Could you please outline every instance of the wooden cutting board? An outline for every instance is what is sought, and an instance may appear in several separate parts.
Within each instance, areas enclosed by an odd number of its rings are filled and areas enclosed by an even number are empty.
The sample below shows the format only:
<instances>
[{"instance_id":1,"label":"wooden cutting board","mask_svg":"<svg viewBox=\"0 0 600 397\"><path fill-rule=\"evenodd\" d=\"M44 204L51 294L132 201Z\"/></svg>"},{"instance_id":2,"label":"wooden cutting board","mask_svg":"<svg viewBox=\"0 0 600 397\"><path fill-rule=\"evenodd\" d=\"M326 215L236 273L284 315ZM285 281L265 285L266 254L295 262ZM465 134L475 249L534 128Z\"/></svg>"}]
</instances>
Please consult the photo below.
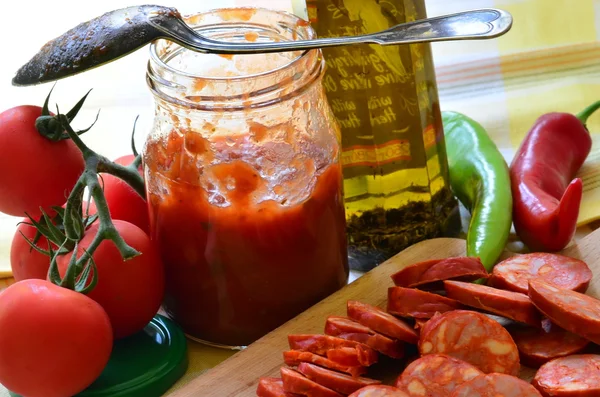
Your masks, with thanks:
<instances>
[{"instance_id":1,"label":"wooden cutting board","mask_svg":"<svg viewBox=\"0 0 600 397\"><path fill-rule=\"evenodd\" d=\"M182 388L168 395L172 397L212 396L225 397L254 397L259 377L266 376L279 377L279 368L284 365L282 355L283 351L288 350L287 335L303 333L323 333L326 318L330 315L345 315L347 300L357 300L384 308L386 304L388 287L393 286L390 275L408 265L424 260L465 255L465 240L441 238L424 241L405 250L332 295L307 310L257 341L248 347L192 381ZM563 251L562 254L584 260L591 268L594 276L587 293L598 298L600 294L600 228ZM397 376L402 370L404 362L400 360L377 365L376 373L368 375L381 379ZM535 371L524 367L520 377L527 379L531 378ZM506 257L512 255L507 252Z\"/></svg>"}]
</instances>

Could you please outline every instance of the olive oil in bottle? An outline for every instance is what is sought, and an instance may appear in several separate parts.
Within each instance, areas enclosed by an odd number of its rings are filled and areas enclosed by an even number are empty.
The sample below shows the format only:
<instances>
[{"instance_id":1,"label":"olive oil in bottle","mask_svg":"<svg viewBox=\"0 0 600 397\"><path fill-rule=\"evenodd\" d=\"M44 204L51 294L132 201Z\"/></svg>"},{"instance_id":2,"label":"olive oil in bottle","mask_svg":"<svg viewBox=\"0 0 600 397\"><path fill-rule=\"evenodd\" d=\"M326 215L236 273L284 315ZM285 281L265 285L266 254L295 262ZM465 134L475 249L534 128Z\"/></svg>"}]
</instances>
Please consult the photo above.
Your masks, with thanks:
<instances>
[{"instance_id":1,"label":"olive oil in bottle","mask_svg":"<svg viewBox=\"0 0 600 397\"><path fill-rule=\"evenodd\" d=\"M450 190L447 161L433 64L429 43L396 46L357 45L323 49L327 69L323 81L330 104L342 130L344 183L350 266L358 270L368 270L416 242L429 238L457 234L461 227L457 202ZM319 37L333 37L378 32L400 23L426 18L424 0L306 0L307 16Z\"/></svg>"}]
</instances>

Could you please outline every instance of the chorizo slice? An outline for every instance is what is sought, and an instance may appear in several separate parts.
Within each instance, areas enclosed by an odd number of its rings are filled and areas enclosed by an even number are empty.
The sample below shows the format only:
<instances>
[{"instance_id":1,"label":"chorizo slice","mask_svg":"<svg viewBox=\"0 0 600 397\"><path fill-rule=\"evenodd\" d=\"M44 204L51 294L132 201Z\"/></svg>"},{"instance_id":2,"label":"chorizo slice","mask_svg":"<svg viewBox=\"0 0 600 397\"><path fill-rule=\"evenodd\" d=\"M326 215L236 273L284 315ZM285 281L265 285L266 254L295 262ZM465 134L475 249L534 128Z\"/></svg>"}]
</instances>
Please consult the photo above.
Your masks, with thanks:
<instances>
[{"instance_id":1,"label":"chorizo slice","mask_svg":"<svg viewBox=\"0 0 600 397\"><path fill-rule=\"evenodd\" d=\"M328 351L344 349L345 352L354 351L353 355L356 359L359 365L369 366L377 362L378 358L377 352L368 346L358 342L328 335L314 334L299 334L295 335L288 335L288 342L291 349L311 352L320 355L329 357Z\"/></svg>"},{"instance_id":2,"label":"chorizo slice","mask_svg":"<svg viewBox=\"0 0 600 397\"><path fill-rule=\"evenodd\" d=\"M282 367L280 370L283 383L283 387L285 391L311 397L342 397L342 395L331 389L317 383L309 379L293 369Z\"/></svg>"},{"instance_id":3,"label":"chorizo slice","mask_svg":"<svg viewBox=\"0 0 600 397\"><path fill-rule=\"evenodd\" d=\"M414 329L419 330L420 333L420 331L427 322L430 319L415 319Z\"/></svg>"},{"instance_id":4,"label":"chorizo slice","mask_svg":"<svg viewBox=\"0 0 600 397\"><path fill-rule=\"evenodd\" d=\"M366 345L382 354L395 359L401 359L404 355L404 343L398 340L392 339L377 333L373 334L357 333L347 333L343 334L339 334L338 337L349 340L355 341Z\"/></svg>"},{"instance_id":5,"label":"chorizo slice","mask_svg":"<svg viewBox=\"0 0 600 397\"><path fill-rule=\"evenodd\" d=\"M303 395L286 392L283 387L283 383L282 379L278 378L268 377L264 377L259 379L259 383L257 388L256 395L259 397L300 397Z\"/></svg>"},{"instance_id":6,"label":"chorizo slice","mask_svg":"<svg viewBox=\"0 0 600 397\"><path fill-rule=\"evenodd\" d=\"M390 287L388 290L387 311L394 315L404 317L410 317L418 319L429 319L436 313L442 313L463 308L463 307L458 301L436 294L412 288L396 287Z\"/></svg>"},{"instance_id":7,"label":"chorizo slice","mask_svg":"<svg viewBox=\"0 0 600 397\"><path fill-rule=\"evenodd\" d=\"M359 366L364 365L360 360L357 350L353 348L343 347L332 349L326 351L326 357L330 360L344 366ZM368 364L364 366L369 366Z\"/></svg>"},{"instance_id":8,"label":"chorizo slice","mask_svg":"<svg viewBox=\"0 0 600 397\"><path fill-rule=\"evenodd\" d=\"M311 363L325 368L349 374L353 377L357 377L366 373L367 371L366 367L362 366L344 366L330 360L325 357L317 355L313 353L295 350L291 350L283 353L284 363L290 366L298 366L303 362Z\"/></svg>"},{"instance_id":9,"label":"chorizo slice","mask_svg":"<svg viewBox=\"0 0 600 397\"><path fill-rule=\"evenodd\" d=\"M425 261L413 264L391 275L392 280L396 286L410 288L427 286L428 289L441 287L440 281L451 279L456 279L464 281L473 281L482 278L487 278L489 275L479 258L465 257L452 257L454 258L438 259Z\"/></svg>"},{"instance_id":10,"label":"chorizo slice","mask_svg":"<svg viewBox=\"0 0 600 397\"><path fill-rule=\"evenodd\" d=\"M542 328L535 328L516 324L507 326L507 329L513 338L519 351L521 362L528 366L536 368L553 359L579 353L589 345L588 340L567 331L554 324L548 319L542 320Z\"/></svg>"},{"instance_id":11,"label":"chorizo slice","mask_svg":"<svg viewBox=\"0 0 600 397\"><path fill-rule=\"evenodd\" d=\"M554 323L560 327L566 330L590 340L595 343L600 343L600 301L587 295L577 292L556 287L540 280L530 280L529 285L529 297L537 308Z\"/></svg>"},{"instance_id":12,"label":"chorizo slice","mask_svg":"<svg viewBox=\"0 0 600 397\"><path fill-rule=\"evenodd\" d=\"M360 389L353 393L348 397L411 397L396 387L384 385L371 385Z\"/></svg>"},{"instance_id":13,"label":"chorizo slice","mask_svg":"<svg viewBox=\"0 0 600 397\"><path fill-rule=\"evenodd\" d=\"M485 373L497 372L512 375L518 375L520 367L518 349L508 331L497 322L481 313L471 311L457 310L436 315L423 326L419 342L419 350L421 355L432 354L445 354L465 361L475 366Z\"/></svg>"},{"instance_id":14,"label":"chorizo slice","mask_svg":"<svg viewBox=\"0 0 600 397\"><path fill-rule=\"evenodd\" d=\"M528 283L530 279L540 279L560 288L582 292L586 291L592 277L592 272L586 263L578 259L556 254L544 253L530 253L511 257L495 265L489 280L489 285L499 288L527 294L528 290Z\"/></svg>"},{"instance_id":15,"label":"chorizo slice","mask_svg":"<svg viewBox=\"0 0 600 397\"><path fill-rule=\"evenodd\" d=\"M464 361L442 354L430 354L422 357L409 364L396 381L395 386L404 391L411 397L444 397L448 396L461 384L483 374L478 368Z\"/></svg>"},{"instance_id":16,"label":"chorizo slice","mask_svg":"<svg viewBox=\"0 0 600 397\"><path fill-rule=\"evenodd\" d=\"M335 336L346 333L359 333L374 334L374 331L367 327L351 319L346 317L336 316L329 316L326 321L325 330L325 334Z\"/></svg>"},{"instance_id":17,"label":"chorizo slice","mask_svg":"<svg viewBox=\"0 0 600 397\"><path fill-rule=\"evenodd\" d=\"M600 396L600 356L592 354L582 354L580 355L573 355L552 360L541 366L532 381L532 385L536 387L544 396L567 397L595 397Z\"/></svg>"},{"instance_id":18,"label":"chorizo slice","mask_svg":"<svg viewBox=\"0 0 600 397\"><path fill-rule=\"evenodd\" d=\"M535 326L540 327L542 318L539 312L527 295L515 292L502 290L488 286L456 281L444 281L444 286L448 297L468 306L472 307L505 317L513 320Z\"/></svg>"},{"instance_id":19,"label":"chorizo slice","mask_svg":"<svg viewBox=\"0 0 600 397\"><path fill-rule=\"evenodd\" d=\"M495 373L485 375L481 375L457 387L451 397L542 397L538 390L530 384L519 378L505 374Z\"/></svg>"},{"instance_id":20,"label":"chorizo slice","mask_svg":"<svg viewBox=\"0 0 600 397\"><path fill-rule=\"evenodd\" d=\"M382 381L360 377L356 378L320 367L309 363L301 363L296 370L301 373L309 379L321 385L345 395L350 394L359 389L365 386L378 384Z\"/></svg>"},{"instance_id":21,"label":"chorizo slice","mask_svg":"<svg viewBox=\"0 0 600 397\"><path fill-rule=\"evenodd\" d=\"M377 307L356 301L351 300L347 302L347 313L350 318L377 332L389 337L413 344L418 343L418 335L414 329L405 322L397 318Z\"/></svg>"},{"instance_id":22,"label":"chorizo slice","mask_svg":"<svg viewBox=\"0 0 600 397\"><path fill-rule=\"evenodd\" d=\"M396 359L404 357L404 346L402 342L385 336L375 332L369 328L348 318L336 316L329 316L326 321L325 334L359 342L367 345L380 353Z\"/></svg>"}]
</instances>

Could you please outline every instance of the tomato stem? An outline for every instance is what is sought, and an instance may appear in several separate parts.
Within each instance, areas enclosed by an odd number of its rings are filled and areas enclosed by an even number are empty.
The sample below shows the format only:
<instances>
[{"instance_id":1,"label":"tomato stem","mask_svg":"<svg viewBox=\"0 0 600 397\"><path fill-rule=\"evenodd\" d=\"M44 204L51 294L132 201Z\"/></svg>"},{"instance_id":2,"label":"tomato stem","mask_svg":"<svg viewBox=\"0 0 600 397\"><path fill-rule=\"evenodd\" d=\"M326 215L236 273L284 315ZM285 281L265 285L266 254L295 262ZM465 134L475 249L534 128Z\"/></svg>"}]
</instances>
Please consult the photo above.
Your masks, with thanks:
<instances>
[{"instance_id":1,"label":"tomato stem","mask_svg":"<svg viewBox=\"0 0 600 397\"><path fill-rule=\"evenodd\" d=\"M48 98L44 106L45 114L39 120L39 125L45 128L48 139L71 139L81 152L85 163L85 168L69 195L64 211L61 209L64 232L53 225L43 228L45 236L61 247L56 251L49 249L52 258L49 273L50 282L83 293L91 291L97 283L97 277L93 254L104 240L112 240L125 261L141 254L136 250L127 244L117 230L112 220L100 180L102 173L114 175L129 185L141 196L145 198L145 190L144 181L138 170L142 157L138 155L132 164L125 166L113 162L89 148L79 136L83 131L76 131L71 127L70 123L82 106L88 92L68 114L61 114L58 107L56 116L51 116L47 110ZM86 227L97 219L99 223L98 230L86 250L78 250L78 243L83 237ZM92 217L83 214L84 195L86 187L94 201L97 214ZM63 278L61 279L58 269L57 260L58 254L73 251ZM45 223L51 222L48 216L44 214ZM66 246L72 250L65 250Z\"/></svg>"},{"instance_id":2,"label":"tomato stem","mask_svg":"<svg viewBox=\"0 0 600 397\"><path fill-rule=\"evenodd\" d=\"M77 181L74 187L71 192L66 204L65 209L65 216L63 221L66 237L71 240L78 241L82 237L75 228L74 223L75 214L77 210L75 207L77 203L81 202L86 185L85 184L85 178L83 174L82 174Z\"/></svg>"},{"instance_id":3,"label":"tomato stem","mask_svg":"<svg viewBox=\"0 0 600 397\"><path fill-rule=\"evenodd\" d=\"M144 181L137 169L140 163L137 163L133 166L124 166L110 161L106 159L102 159L98 165L98 171L101 172L111 174L123 180L131 186L141 197L145 198L145 186ZM139 161L141 162L141 157ZM137 161L137 157L135 162Z\"/></svg>"}]
</instances>

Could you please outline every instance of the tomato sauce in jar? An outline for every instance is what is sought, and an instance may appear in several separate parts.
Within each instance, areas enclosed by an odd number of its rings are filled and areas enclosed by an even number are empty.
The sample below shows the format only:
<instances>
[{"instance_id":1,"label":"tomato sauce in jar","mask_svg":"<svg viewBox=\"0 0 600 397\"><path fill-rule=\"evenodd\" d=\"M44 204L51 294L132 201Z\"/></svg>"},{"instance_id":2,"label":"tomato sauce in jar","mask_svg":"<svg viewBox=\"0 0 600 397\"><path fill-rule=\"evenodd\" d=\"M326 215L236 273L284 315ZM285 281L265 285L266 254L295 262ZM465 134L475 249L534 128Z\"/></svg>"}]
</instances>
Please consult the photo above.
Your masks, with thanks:
<instances>
[{"instance_id":1,"label":"tomato sauce in jar","mask_svg":"<svg viewBox=\"0 0 600 397\"><path fill-rule=\"evenodd\" d=\"M301 53L262 54L226 57L193 53L169 42L160 41L152 47L147 80L156 100L156 118L144 150L145 173L153 239L157 242L166 267L167 287L164 308L190 337L213 344L237 347L249 344L345 285L348 277L348 270L341 166L339 162L339 129L328 105L321 82L323 62L318 50ZM216 28L220 39L247 40L310 38L315 35L310 28L291 15L258 8L231 37ZM193 22L201 29L204 23L213 23L203 34L210 36L219 17L231 24L235 15L220 10L194 16Z\"/></svg>"}]
</instances>

